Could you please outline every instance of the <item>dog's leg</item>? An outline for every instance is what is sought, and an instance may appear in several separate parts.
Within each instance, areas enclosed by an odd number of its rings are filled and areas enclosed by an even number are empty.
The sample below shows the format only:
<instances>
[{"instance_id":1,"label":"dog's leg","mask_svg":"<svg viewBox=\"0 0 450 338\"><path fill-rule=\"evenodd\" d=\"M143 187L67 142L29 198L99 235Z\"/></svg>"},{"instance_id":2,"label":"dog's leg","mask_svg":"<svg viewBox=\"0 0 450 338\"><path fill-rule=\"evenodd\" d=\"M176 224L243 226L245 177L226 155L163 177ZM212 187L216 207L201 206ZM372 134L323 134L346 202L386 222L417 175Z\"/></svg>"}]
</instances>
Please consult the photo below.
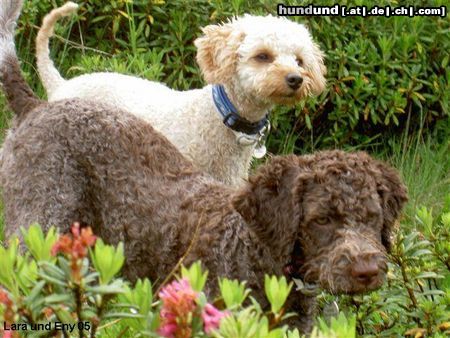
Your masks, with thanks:
<instances>
[{"instance_id":1,"label":"dog's leg","mask_svg":"<svg viewBox=\"0 0 450 338\"><path fill-rule=\"evenodd\" d=\"M297 291L292 291L287 300L285 305L286 313L293 312L297 315L286 320L287 324L293 328L298 328L301 333L306 334L311 333L314 323L314 317L316 313L317 304L316 303L316 296L307 296Z\"/></svg>"},{"instance_id":2,"label":"dog's leg","mask_svg":"<svg viewBox=\"0 0 450 338\"><path fill-rule=\"evenodd\" d=\"M86 179L78 168L75 161L71 160L63 151L52 148L49 140L46 151L35 150L25 147L20 150L16 148L14 152L10 149L4 149L4 155L2 172L7 173L2 179L6 228L6 240L13 235L20 235L19 227L27 227L34 223L39 223L46 230L53 225L57 226L61 232L67 232L74 221L89 224L92 220L89 214L93 212L87 205L89 199L85 191L87 184ZM31 135L36 131L30 131Z\"/></svg>"}]
</instances>

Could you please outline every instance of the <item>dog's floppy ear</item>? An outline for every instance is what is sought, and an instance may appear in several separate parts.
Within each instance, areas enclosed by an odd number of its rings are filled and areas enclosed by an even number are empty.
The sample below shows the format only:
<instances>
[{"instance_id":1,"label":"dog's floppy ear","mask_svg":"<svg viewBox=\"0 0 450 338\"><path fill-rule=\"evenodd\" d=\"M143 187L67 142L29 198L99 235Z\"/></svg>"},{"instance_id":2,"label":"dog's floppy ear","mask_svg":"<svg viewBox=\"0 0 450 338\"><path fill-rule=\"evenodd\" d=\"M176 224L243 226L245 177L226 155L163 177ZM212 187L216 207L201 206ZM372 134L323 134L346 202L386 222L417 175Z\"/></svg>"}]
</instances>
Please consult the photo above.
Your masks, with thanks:
<instances>
[{"instance_id":1,"label":"dog's floppy ear","mask_svg":"<svg viewBox=\"0 0 450 338\"><path fill-rule=\"evenodd\" d=\"M397 171L383 162L377 161L377 166L380 171L380 175L377 179L377 189L381 199L384 222L383 220L382 238L382 242L388 251L390 250L392 245L391 236L395 223L399 216L405 203L408 201L407 190L404 184L403 184Z\"/></svg>"},{"instance_id":2,"label":"dog's floppy ear","mask_svg":"<svg viewBox=\"0 0 450 338\"><path fill-rule=\"evenodd\" d=\"M311 81L311 90L310 88L312 94L317 95L321 94L325 88L326 82L325 76L327 72L327 70L323 60L324 59L324 55L317 44L313 42L313 52L312 50L313 57L313 61L308 69L312 76Z\"/></svg>"},{"instance_id":3,"label":"dog's floppy ear","mask_svg":"<svg viewBox=\"0 0 450 338\"><path fill-rule=\"evenodd\" d=\"M274 234L289 233L289 228L293 231L298 227L298 223L295 218L299 216L298 206L294 192L298 175L297 156L292 156L275 157L267 164L259 168L256 174L250 178L246 186L237 193L232 200L232 204L234 208L253 229L257 232L259 236L266 240L273 238Z\"/></svg>"},{"instance_id":4,"label":"dog's floppy ear","mask_svg":"<svg viewBox=\"0 0 450 338\"><path fill-rule=\"evenodd\" d=\"M248 223L256 219L259 210L258 199L255 193L255 188L253 184L247 183L245 187L241 188L237 194L233 197L232 201L232 205L235 210L242 216L244 220Z\"/></svg>"},{"instance_id":5,"label":"dog's floppy ear","mask_svg":"<svg viewBox=\"0 0 450 338\"><path fill-rule=\"evenodd\" d=\"M221 25L211 25L207 26L202 29L204 35L196 39L194 43L197 48L197 60L205 80L210 84L226 83L235 72L235 68L239 57L237 51L238 48L245 35L243 32L238 31L233 27L233 23L228 23Z\"/></svg>"}]
</instances>

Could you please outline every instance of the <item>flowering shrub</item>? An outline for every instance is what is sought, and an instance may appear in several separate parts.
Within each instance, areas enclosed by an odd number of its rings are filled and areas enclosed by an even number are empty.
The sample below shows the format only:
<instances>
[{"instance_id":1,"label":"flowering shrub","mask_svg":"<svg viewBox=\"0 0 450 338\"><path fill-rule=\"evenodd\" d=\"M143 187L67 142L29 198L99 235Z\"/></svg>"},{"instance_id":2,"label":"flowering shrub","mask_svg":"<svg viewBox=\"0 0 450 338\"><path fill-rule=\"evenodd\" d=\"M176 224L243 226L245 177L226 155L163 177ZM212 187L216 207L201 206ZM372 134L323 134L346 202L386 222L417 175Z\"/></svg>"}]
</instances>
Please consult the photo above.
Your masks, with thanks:
<instances>
[{"instance_id":1,"label":"flowering shrub","mask_svg":"<svg viewBox=\"0 0 450 338\"><path fill-rule=\"evenodd\" d=\"M73 224L71 234L59 235L52 227L45 236L39 226L33 225L22 234L28 251L23 254L18 251L19 241L12 238L7 249L0 246L0 322L4 323L0 328L0 337L62 336L67 337L163 337L171 338L210 337L234 338L241 337L301 338L299 332L289 328L281 323L289 314L285 314L283 306L292 286L286 279L266 276L265 283L266 294L270 304L270 312L265 313L251 296L251 291L245 287L246 283L222 278L219 282L221 296L213 303L209 302L203 290L207 280L207 272L202 271L200 263L195 263L189 268L182 267L180 277L162 285L154 298L152 286L149 280L138 280L134 286L117 276L125 260L122 243L115 248L105 244L94 236L90 228L80 228L80 224ZM315 330L312 337L337 337L333 330L324 325L323 331Z\"/></svg>"},{"instance_id":2,"label":"flowering shrub","mask_svg":"<svg viewBox=\"0 0 450 338\"><path fill-rule=\"evenodd\" d=\"M160 337L182 338L186 337L245 338L300 338L299 332L284 325L282 321L293 314L285 313L284 304L292 286L283 278L265 276L265 292L270 305L266 313L253 298L245 282L225 279L219 279L220 296L210 301L203 291L208 277L198 262L188 268L182 267L179 277L169 279L154 294L151 282L147 279L139 280L133 285L117 277L125 259L122 243L115 247L105 244L94 236L89 228L82 229L75 223L70 235L58 235L53 227L45 236L37 224L22 233L28 251L23 254L18 251L19 242L12 238L7 249L0 246L0 324L0 337L53 336L59 334L65 337ZM401 232L393 248L387 283L378 291L365 295L339 297L323 294L319 296L320 304L329 303L321 310L324 318L318 318L317 326L313 331L311 338L351 338L357 335L384 337L400 336L415 337L446 337L450 332L450 269L450 195L438 216L429 209L421 208L416 212L415 231ZM334 304L331 312L329 304Z\"/></svg>"},{"instance_id":3,"label":"flowering shrub","mask_svg":"<svg viewBox=\"0 0 450 338\"><path fill-rule=\"evenodd\" d=\"M23 231L24 241L30 250L22 256L18 251L18 243L16 239L11 240L8 249L0 248L0 260L5 268L0 270L0 287L1 299L0 320L3 319L4 325L0 330L5 331L4 336L31 336L39 332L45 333L49 336L62 332L66 338L75 334L80 337L94 336L103 316L114 316L114 308L109 306L115 296L121 293L125 284L121 279L117 279L110 283L100 284L100 273L91 269L88 254L96 239L90 228L80 229L79 224L73 224L71 235L58 236L53 228L48 233L45 237L41 229L36 225L31 226L28 231ZM103 244L99 241L94 252L91 251L91 258L96 260L104 254L97 249ZM123 247L119 246L114 252L118 255L123 257ZM112 260L115 256L111 256L107 259Z\"/></svg>"}]
</instances>

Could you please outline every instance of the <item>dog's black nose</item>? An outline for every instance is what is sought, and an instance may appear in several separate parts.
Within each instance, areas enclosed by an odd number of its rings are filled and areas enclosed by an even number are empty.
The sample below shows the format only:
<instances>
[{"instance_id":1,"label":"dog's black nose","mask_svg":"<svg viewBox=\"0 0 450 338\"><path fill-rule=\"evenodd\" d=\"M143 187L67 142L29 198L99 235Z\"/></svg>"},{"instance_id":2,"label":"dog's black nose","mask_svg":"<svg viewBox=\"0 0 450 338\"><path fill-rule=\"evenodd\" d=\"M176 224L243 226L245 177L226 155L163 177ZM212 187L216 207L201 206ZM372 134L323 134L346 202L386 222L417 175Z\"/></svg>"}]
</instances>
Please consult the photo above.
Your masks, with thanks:
<instances>
[{"instance_id":1,"label":"dog's black nose","mask_svg":"<svg viewBox=\"0 0 450 338\"><path fill-rule=\"evenodd\" d=\"M286 82L291 89L296 90L299 88L303 81L303 78L297 74L291 73L285 77Z\"/></svg>"},{"instance_id":2,"label":"dog's black nose","mask_svg":"<svg viewBox=\"0 0 450 338\"><path fill-rule=\"evenodd\" d=\"M351 269L351 274L356 281L363 285L368 286L379 276L380 268L375 260L366 261L360 260L355 262Z\"/></svg>"}]
</instances>

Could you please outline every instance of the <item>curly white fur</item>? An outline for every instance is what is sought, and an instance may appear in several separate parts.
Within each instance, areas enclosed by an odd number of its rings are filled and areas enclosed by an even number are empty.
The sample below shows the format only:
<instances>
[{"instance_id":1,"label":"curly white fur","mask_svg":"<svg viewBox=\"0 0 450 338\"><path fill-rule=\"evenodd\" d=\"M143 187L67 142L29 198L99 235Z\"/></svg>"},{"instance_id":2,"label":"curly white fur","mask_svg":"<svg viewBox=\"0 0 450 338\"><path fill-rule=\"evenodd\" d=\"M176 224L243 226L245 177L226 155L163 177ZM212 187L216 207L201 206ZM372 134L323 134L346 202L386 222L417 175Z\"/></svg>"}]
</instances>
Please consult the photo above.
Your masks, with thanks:
<instances>
[{"instance_id":1,"label":"curly white fur","mask_svg":"<svg viewBox=\"0 0 450 338\"><path fill-rule=\"evenodd\" d=\"M50 101L76 97L106 101L145 119L161 132L187 157L199 168L212 174L215 178L232 185L238 185L246 178L255 146L242 146L237 143L237 133L224 126L212 100L211 85L196 90L175 91L162 84L130 76L113 73L96 73L84 75L65 81L55 68L49 57L48 43L57 19L75 10L77 5L68 3L48 14L37 37L37 51L38 69ZM312 94L319 94L325 87L323 55L304 26L285 19L270 16L262 17L246 15L221 25L210 25L203 29L204 35L194 41L198 49L197 60L206 81L211 84L223 84L231 100L243 117L251 121L261 120L275 103L291 104ZM297 89L292 89L286 82L287 74L295 74L303 78L303 84ZM257 58L261 54L267 54L268 60Z\"/></svg>"}]
</instances>

